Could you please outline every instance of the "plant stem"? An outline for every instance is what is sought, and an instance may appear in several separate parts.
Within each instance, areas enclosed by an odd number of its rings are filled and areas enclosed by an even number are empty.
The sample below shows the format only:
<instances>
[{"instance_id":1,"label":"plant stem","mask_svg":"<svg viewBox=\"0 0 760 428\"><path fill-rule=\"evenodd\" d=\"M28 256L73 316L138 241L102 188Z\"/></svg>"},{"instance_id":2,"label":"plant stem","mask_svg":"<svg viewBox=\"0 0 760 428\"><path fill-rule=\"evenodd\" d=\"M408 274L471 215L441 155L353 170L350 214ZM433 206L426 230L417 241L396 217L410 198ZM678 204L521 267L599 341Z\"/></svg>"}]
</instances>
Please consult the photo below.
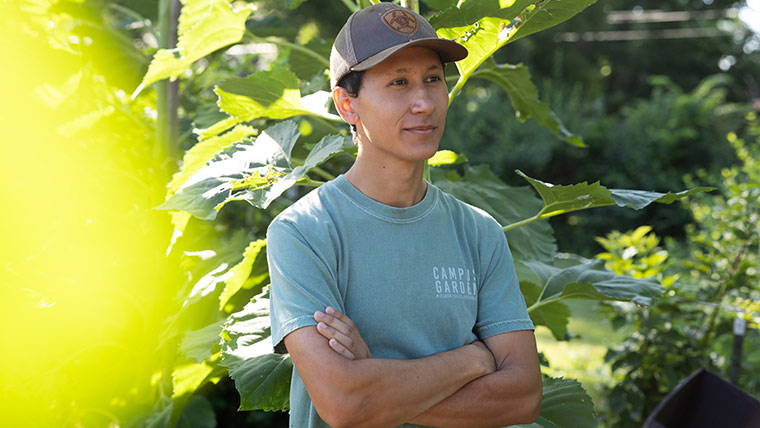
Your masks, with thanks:
<instances>
[{"instance_id":1,"label":"plant stem","mask_svg":"<svg viewBox=\"0 0 760 428\"><path fill-rule=\"evenodd\" d=\"M720 304L727 290L727 285L730 280L736 273L741 262L745 256L749 246L749 242L746 242L742 247L734 259L730 269L729 270L723 280L716 299L717 304L710 316L707 326L707 328L700 342L702 346L706 345L709 341L720 311Z\"/></svg>"},{"instance_id":2,"label":"plant stem","mask_svg":"<svg viewBox=\"0 0 760 428\"><path fill-rule=\"evenodd\" d=\"M537 221L542 219L540 212L534 216L503 227L503 230L505 233L512 230L526 225Z\"/></svg>"},{"instance_id":3,"label":"plant stem","mask_svg":"<svg viewBox=\"0 0 760 428\"><path fill-rule=\"evenodd\" d=\"M460 76L455 85L452 89L449 94L449 104L450 106L453 100L458 94L461 90L468 79L463 77L464 76Z\"/></svg>"},{"instance_id":4,"label":"plant stem","mask_svg":"<svg viewBox=\"0 0 760 428\"><path fill-rule=\"evenodd\" d=\"M297 184L302 185L316 187L318 187L324 184L325 184L325 182L314 180L307 176L304 176L304 177L300 179L297 183Z\"/></svg>"},{"instance_id":5,"label":"plant stem","mask_svg":"<svg viewBox=\"0 0 760 428\"><path fill-rule=\"evenodd\" d=\"M329 66L329 59L310 49L300 45L287 41L270 38L266 38L257 36L248 30L246 30L245 33L251 40L264 43L269 43L286 47L299 51L317 60L325 66Z\"/></svg>"},{"instance_id":6,"label":"plant stem","mask_svg":"<svg viewBox=\"0 0 760 428\"><path fill-rule=\"evenodd\" d=\"M335 179L335 176L331 174L319 167L315 167L311 169L311 171L318 175L327 180L331 180Z\"/></svg>"}]
</instances>

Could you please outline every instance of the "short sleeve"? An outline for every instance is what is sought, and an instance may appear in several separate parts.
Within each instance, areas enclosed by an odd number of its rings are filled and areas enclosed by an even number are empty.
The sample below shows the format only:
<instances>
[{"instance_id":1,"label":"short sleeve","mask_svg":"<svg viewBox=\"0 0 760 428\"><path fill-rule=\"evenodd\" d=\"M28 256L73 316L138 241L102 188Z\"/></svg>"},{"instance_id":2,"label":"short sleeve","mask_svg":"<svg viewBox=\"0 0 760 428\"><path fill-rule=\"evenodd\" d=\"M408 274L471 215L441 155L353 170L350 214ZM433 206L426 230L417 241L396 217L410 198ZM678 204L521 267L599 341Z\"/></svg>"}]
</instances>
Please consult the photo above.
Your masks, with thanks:
<instances>
[{"instance_id":1,"label":"short sleeve","mask_svg":"<svg viewBox=\"0 0 760 428\"><path fill-rule=\"evenodd\" d=\"M490 223L481 237L481 270L483 278L478 295L478 313L475 328L475 332L481 339L498 334L519 330L533 330L534 326L528 314L525 301L520 289L514 266L514 262L503 231L495 220L491 219Z\"/></svg>"},{"instance_id":2,"label":"short sleeve","mask_svg":"<svg viewBox=\"0 0 760 428\"><path fill-rule=\"evenodd\" d=\"M340 310L344 310L341 297L337 284L334 251L318 243L311 242L299 231L294 223L277 219L270 224L267 234L267 254L271 284L270 289L270 311L272 342L276 353L287 353L283 340L286 335L299 328L317 324L313 317L315 311L324 310L327 305L332 306Z\"/></svg>"}]
</instances>

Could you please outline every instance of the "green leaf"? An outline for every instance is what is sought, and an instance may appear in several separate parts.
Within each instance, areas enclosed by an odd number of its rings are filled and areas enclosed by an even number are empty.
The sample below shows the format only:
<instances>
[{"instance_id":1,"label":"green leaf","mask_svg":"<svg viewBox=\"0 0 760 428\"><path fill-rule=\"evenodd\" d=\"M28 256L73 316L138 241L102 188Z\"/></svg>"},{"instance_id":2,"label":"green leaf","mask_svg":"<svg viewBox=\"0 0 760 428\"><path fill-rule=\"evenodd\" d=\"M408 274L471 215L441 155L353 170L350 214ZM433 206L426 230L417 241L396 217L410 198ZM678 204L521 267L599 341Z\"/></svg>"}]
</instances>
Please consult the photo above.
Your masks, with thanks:
<instances>
[{"instance_id":1,"label":"green leaf","mask_svg":"<svg viewBox=\"0 0 760 428\"><path fill-rule=\"evenodd\" d=\"M222 348L222 358L221 365L227 367L241 396L240 410L260 409L270 411L283 411L289 408L289 388L292 369L292 363L289 357L270 353L272 349L269 318L268 288L241 311L230 316L224 328L224 342Z\"/></svg>"},{"instance_id":2,"label":"green leaf","mask_svg":"<svg viewBox=\"0 0 760 428\"><path fill-rule=\"evenodd\" d=\"M227 0L182 0L183 5L179 19L177 48L170 50L162 49L157 52L150 64L146 75L131 97L134 98L146 87L157 81L168 78L175 79L180 75L195 61L221 48L241 40L245 31L245 23L254 6L250 4L237 2L234 6Z\"/></svg>"},{"instance_id":3,"label":"green leaf","mask_svg":"<svg viewBox=\"0 0 760 428\"><path fill-rule=\"evenodd\" d=\"M263 355L272 351L272 346L270 332L268 288L257 296L240 311L230 315L223 326L222 365L228 367L238 364L242 361Z\"/></svg>"},{"instance_id":4,"label":"green leaf","mask_svg":"<svg viewBox=\"0 0 760 428\"><path fill-rule=\"evenodd\" d=\"M528 68L521 64L515 65L498 65L490 59L473 73L472 77L490 80L498 84L506 90L517 117L520 121L524 122L529 118L533 118L541 125L547 128L554 134L570 144L580 147L587 147L582 139L566 129L564 125L556 115L548 106L539 100L537 88L533 85Z\"/></svg>"},{"instance_id":5,"label":"green leaf","mask_svg":"<svg viewBox=\"0 0 760 428\"><path fill-rule=\"evenodd\" d=\"M343 121L339 116L328 113L327 108L328 97L323 94L317 95L313 94L302 98L300 91L300 81L290 70L280 67L276 67L269 71L263 71L252 74L247 77L228 80L216 86L214 90L218 97L217 103L221 111L229 115L229 117L200 132L201 137L216 135L236 124L264 117L272 119L284 119L301 115L309 115L335 121Z\"/></svg>"},{"instance_id":6,"label":"green leaf","mask_svg":"<svg viewBox=\"0 0 760 428\"><path fill-rule=\"evenodd\" d=\"M193 395L189 400L178 420L177 428L215 428L217 424L215 413L210 401L206 397L199 395Z\"/></svg>"},{"instance_id":7,"label":"green leaf","mask_svg":"<svg viewBox=\"0 0 760 428\"><path fill-rule=\"evenodd\" d=\"M204 362L197 364L189 364L176 367L172 373L173 385L173 393L172 398L176 399L180 397L194 393L200 387L213 371L213 367L209 366Z\"/></svg>"},{"instance_id":8,"label":"green leaf","mask_svg":"<svg viewBox=\"0 0 760 428\"><path fill-rule=\"evenodd\" d=\"M448 150L438 150L428 161L428 165L436 167L440 166L449 165L453 165L457 164L466 163L467 159L465 155L456 153L452 151Z\"/></svg>"},{"instance_id":9,"label":"green leaf","mask_svg":"<svg viewBox=\"0 0 760 428\"><path fill-rule=\"evenodd\" d=\"M668 204L697 193L714 191L715 187L698 187L675 193L668 192L664 194L660 193L637 190L615 189L611 189L611 196L617 205L621 207L627 207L638 210L648 205L653 202Z\"/></svg>"},{"instance_id":10,"label":"green leaf","mask_svg":"<svg viewBox=\"0 0 760 428\"><path fill-rule=\"evenodd\" d=\"M289 356L274 354L268 354L243 361L229 368L229 372L234 381L241 398L240 410L288 411L289 407L289 394L293 365Z\"/></svg>"},{"instance_id":11,"label":"green leaf","mask_svg":"<svg viewBox=\"0 0 760 428\"><path fill-rule=\"evenodd\" d=\"M557 301L532 309L529 313L532 321L536 326L543 325L550 329L554 337L558 340L566 340L568 331L567 328L568 321L571 314L570 309L566 304ZM539 299L542 288L535 283L523 281L520 270L518 268L518 275L520 278L520 287L527 304L530 307Z\"/></svg>"},{"instance_id":12,"label":"green leaf","mask_svg":"<svg viewBox=\"0 0 760 428\"><path fill-rule=\"evenodd\" d=\"M485 166L472 167L467 165L464 177L460 177L456 172L450 171L448 176L443 170L436 168L431 168L431 176L435 185L461 200L484 210L490 214L502 225L514 223L531 215L540 209L541 203L527 187L511 187L502 182ZM527 259L535 259L549 261L553 259L556 251L556 245L551 227L547 222L534 222L524 227L513 229L506 234L510 247L516 258Z\"/></svg>"},{"instance_id":13,"label":"green leaf","mask_svg":"<svg viewBox=\"0 0 760 428\"><path fill-rule=\"evenodd\" d=\"M167 187L168 195L175 193L189 178L199 170L217 153L226 147L253 135L257 132L253 127L242 125L238 125L227 133L202 140L186 151L184 155L181 170L175 173Z\"/></svg>"},{"instance_id":14,"label":"green leaf","mask_svg":"<svg viewBox=\"0 0 760 428\"><path fill-rule=\"evenodd\" d=\"M541 407L539 416L535 423L527 425L518 425L522 427L540 428L591 428L599 426L594 416L593 403L579 382L573 379L551 378L544 378L543 383L543 390Z\"/></svg>"},{"instance_id":15,"label":"green leaf","mask_svg":"<svg viewBox=\"0 0 760 428\"><path fill-rule=\"evenodd\" d=\"M544 202L544 206L536 216L538 218L546 218L574 211L591 208L614 205L622 207L627 207L638 210L652 203L664 203L668 204L696 193L714 190L708 187L699 187L676 193L662 193L637 190L615 189L607 189L598 182L591 184L585 182L573 185L554 185L531 178L518 170L516 172L530 183L539 194Z\"/></svg>"},{"instance_id":16,"label":"green leaf","mask_svg":"<svg viewBox=\"0 0 760 428\"><path fill-rule=\"evenodd\" d=\"M291 151L300 133L295 122L285 121L277 124L262 132L252 144L247 141L235 144L219 153L205 166L196 173L173 195L156 209L176 209L186 211L201 219L212 220L216 217L218 211L227 203L234 200L244 200L259 208L265 208L274 200L304 177L310 170L337 154L353 148L351 137L330 135L323 138L308 155L303 165L294 166L291 159Z\"/></svg>"},{"instance_id":17,"label":"green leaf","mask_svg":"<svg viewBox=\"0 0 760 428\"><path fill-rule=\"evenodd\" d=\"M536 2L491 0L472 0L464 3L459 11L448 10L435 19L438 35L443 38L456 39L468 49L469 55L464 59L456 63L461 77L450 93L450 103L475 70L501 47L521 37L558 24L570 18L595 2L595 0L544 0ZM465 19L456 18L458 13L464 13Z\"/></svg>"},{"instance_id":18,"label":"green leaf","mask_svg":"<svg viewBox=\"0 0 760 428\"><path fill-rule=\"evenodd\" d=\"M190 330L185 333L180 344L179 348L183 355L197 363L199 363L209 358L214 351L214 348L219 345L220 339L220 334L225 320L224 319L197 330Z\"/></svg>"},{"instance_id":19,"label":"green leaf","mask_svg":"<svg viewBox=\"0 0 760 428\"><path fill-rule=\"evenodd\" d=\"M306 80L318 73L323 73L326 69L326 65L315 60L314 56L308 54L300 50L292 49L288 57L289 68L300 80ZM326 58L330 58L332 44L318 37L313 38L303 47L317 54Z\"/></svg>"},{"instance_id":20,"label":"green leaf","mask_svg":"<svg viewBox=\"0 0 760 428\"><path fill-rule=\"evenodd\" d=\"M589 263L565 267L559 267L536 260L519 261L516 265L519 280L528 305L528 311L535 324L545 325L551 330L557 339L561 340L565 338L567 319L569 312L564 308L558 308L555 304L568 299L587 299L609 301L631 301L639 305L651 305L654 299L662 294L664 287L650 279L640 279L616 274L604 269L604 260L595 260Z\"/></svg>"},{"instance_id":21,"label":"green leaf","mask_svg":"<svg viewBox=\"0 0 760 428\"><path fill-rule=\"evenodd\" d=\"M464 2L458 9L456 6L457 1L449 2L449 7L437 14L431 17L429 21L434 28L459 27L471 25L485 17L499 18L503 20L511 20L518 16L524 9L534 2L530 0L471 0Z\"/></svg>"},{"instance_id":22,"label":"green leaf","mask_svg":"<svg viewBox=\"0 0 760 428\"><path fill-rule=\"evenodd\" d=\"M260 239L250 243L244 253L242 261L230 269L232 276L226 280L226 285L220 297L219 306L222 310L227 303L245 284L249 287L256 288L263 285L264 281L268 280L268 275L266 255L266 240Z\"/></svg>"}]
</instances>

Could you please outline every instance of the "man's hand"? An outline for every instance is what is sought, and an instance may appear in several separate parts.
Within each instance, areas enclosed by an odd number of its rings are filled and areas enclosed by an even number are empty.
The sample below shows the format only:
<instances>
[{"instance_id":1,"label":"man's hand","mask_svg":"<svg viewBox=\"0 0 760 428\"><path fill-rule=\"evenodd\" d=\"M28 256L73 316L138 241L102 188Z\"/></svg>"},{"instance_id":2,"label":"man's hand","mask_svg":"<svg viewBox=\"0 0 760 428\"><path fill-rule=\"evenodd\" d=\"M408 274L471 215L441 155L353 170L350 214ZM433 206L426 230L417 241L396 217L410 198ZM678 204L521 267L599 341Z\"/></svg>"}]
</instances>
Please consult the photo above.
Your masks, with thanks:
<instances>
[{"instance_id":1,"label":"man's hand","mask_svg":"<svg viewBox=\"0 0 760 428\"><path fill-rule=\"evenodd\" d=\"M371 353L368 346L361 336L359 330L350 318L333 307L328 306L324 312L318 311L314 315L314 319L318 322L317 331L328 340L329 346L335 351L341 355L351 360L359 359L372 358Z\"/></svg>"}]
</instances>

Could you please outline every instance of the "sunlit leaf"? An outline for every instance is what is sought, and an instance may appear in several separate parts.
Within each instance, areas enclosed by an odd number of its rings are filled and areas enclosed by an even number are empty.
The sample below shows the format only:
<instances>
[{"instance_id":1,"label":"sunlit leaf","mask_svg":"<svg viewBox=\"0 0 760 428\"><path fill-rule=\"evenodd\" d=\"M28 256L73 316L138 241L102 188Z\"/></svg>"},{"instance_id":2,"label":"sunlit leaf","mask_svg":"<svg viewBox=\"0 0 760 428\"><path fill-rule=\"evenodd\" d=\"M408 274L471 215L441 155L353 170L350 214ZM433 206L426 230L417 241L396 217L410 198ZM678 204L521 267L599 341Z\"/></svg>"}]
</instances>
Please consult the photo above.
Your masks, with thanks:
<instances>
[{"instance_id":1,"label":"sunlit leaf","mask_svg":"<svg viewBox=\"0 0 760 428\"><path fill-rule=\"evenodd\" d=\"M133 94L133 98L144 88L155 82L168 78L175 79L187 69L195 61L221 48L241 40L245 31L245 22L254 7L252 4L237 2L233 6L228 0L182 0L183 5L179 19L177 48L171 50L161 49L156 53L142 82Z\"/></svg>"},{"instance_id":2,"label":"sunlit leaf","mask_svg":"<svg viewBox=\"0 0 760 428\"><path fill-rule=\"evenodd\" d=\"M323 138L308 155L303 165L295 166L291 159L291 151L300 133L295 122L285 121L277 124L262 132L253 143L246 141L234 144L218 154L205 166L197 172L173 195L157 209L176 209L186 211L201 219L213 220L222 206L233 200L244 200L259 208L265 208L286 190L294 185L312 169L335 155L353 148L350 137L330 135Z\"/></svg>"},{"instance_id":3,"label":"sunlit leaf","mask_svg":"<svg viewBox=\"0 0 760 428\"><path fill-rule=\"evenodd\" d=\"M428 161L428 165L438 167L436 166L453 165L467 162L466 156L462 154L458 154L452 151L448 150L438 150Z\"/></svg>"},{"instance_id":4,"label":"sunlit leaf","mask_svg":"<svg viewBox=\"0 0 760 428\"><path fill-rule=\"evenodd\" d=\"M483 18L487 17L498 18L505 20L510 20L516 17L527 7L534 2L530 0L467 0L458 8L456 7L457 1L449 2L449 7L437 14L431 17L429 21L434 28L460 27L464 26L471 25Z\"/></svg>"},{"instance_id":5,"label":"sunlit leaf","mask_svg":"<svg viewBox=\"0 0 760 428\"><path fill-rule=\"evenodd\" d=\"M243 286L248 280L248 286L252 287L257 286L263 286L263 282L267 280L268 274L266 256L266 240L261 239L250 242L243 255L243 260L231 269L232 275L226 282L225 288L220 296L219 306L221 310L227 303Z\"/></svg>"},{"instance_id":6,"label":"sunlit leaf","mask_svg":"<svg viewBox=\"0 0 760 428\"><path fill-rule=\"evenodd\" d=\"M527 187L511 187L502 182L485 166L472 167L466 166L464 178L452 170L447 174L443 170L436 168L431 168L431 176L435 185L461 200L484 210L490 214L502 225L508 225L519 221L531 216L541 207L541 203ZM552 260L556 251L556 246L551 226L546 222L541 221L511 230L506 234L510 247L516 258L525 259Z\"/></svg>"},{"instance_id":7,"label":"sunlit leaf","mask_svg":"<svg viewBox=\"0 0 760 428\"><path fill-rule=\"evenodd\" d=\"M186 394L192 394L208 377L213 372L213 367L203 362L196 364L189 364L181 366L175 368L172 374L173 384L173 398L180 397Z\"/></svg>"},{"instance_id":8,"label":"sunlit leaf","mask_svg":"<svg viewBox=\"0 0 760 428\"><path fill-rule=\"evenodd\" d=\"M284 119L301 115L309 115L321 117L329 120L342 121L341 117L328 113L325 104L304 103L300 91L300 81L290 70L280 67L276 67L269 71L263 71L252 74L244 78L231 79L221 83L215 89L218 99L217 103L221 111L230 116L199 133L203 136L217 135L235 124L263 117L274 119Z\"/></svg>"},{"instance_id":9,"label":"sunlit leaf","mask_svg":"<svg viewBox=\"0 0 760 428\"><path fill-rule=\"evenodd\" d=\"M180 344L179 348L183 355L197 363L199 363L209 358L218 346L221 339L222 326L226 320L221 320L197 330L188 330L184 335Z\"/></svg>"},{"instance_id":10,"label":"sunlit leaf","mask_svg":"<svg viewBox=\"0 0 760 428\"><path fill-rule=\"evenodd\" d=\"M172 194L178 190L187 180L207 163L217 153L228 146L256 134L256 130L250 126L238 125L227 133L200 141L184 153L181 169L172 178L167 188L168 194Z\"/></svg>"},{"instance_id":11,"label":"sunlit leaf","mask_svg":"<svg viewBox=\"0 0 760 428\"><path fill-rule=\"evenodd\" d=\"M460 82L456 86L461 86L481 64L497 50L508 43L524 36L558 24L570 18L595 2L595 0L545 0L536 2L516 1L514 3L491 0L473 1L469 7L472 0L462 4L462 10L471 11L471 15L464 15L466 19L456 18L457 14L466 12L450 10L442 14L436 22L437 31L440 37L456 39L468 49L469 53L468 57L456 63L460 74ZM510 6L505 10L496 7L496 4ZM452 18L448 20L449 13Z\"/></svg>"},{"instance_id":12,"label":"sunlit leaf","mask_svg":"<svg viewBox=\"0 0 760 428\"><path fill-rule=\"evenodd\" d=\"M554 112L538 98L538 91L531 81L531 77L526 67L521 64L515 65L498 65L490 59L473 73L472 77L488 79L498 84L507 92L518 119L523 122L530 118L534 119L540 124L565 141L576 146L585 147L584 143L580 137L568 131Z\"/></svg>"}]
</instances>

